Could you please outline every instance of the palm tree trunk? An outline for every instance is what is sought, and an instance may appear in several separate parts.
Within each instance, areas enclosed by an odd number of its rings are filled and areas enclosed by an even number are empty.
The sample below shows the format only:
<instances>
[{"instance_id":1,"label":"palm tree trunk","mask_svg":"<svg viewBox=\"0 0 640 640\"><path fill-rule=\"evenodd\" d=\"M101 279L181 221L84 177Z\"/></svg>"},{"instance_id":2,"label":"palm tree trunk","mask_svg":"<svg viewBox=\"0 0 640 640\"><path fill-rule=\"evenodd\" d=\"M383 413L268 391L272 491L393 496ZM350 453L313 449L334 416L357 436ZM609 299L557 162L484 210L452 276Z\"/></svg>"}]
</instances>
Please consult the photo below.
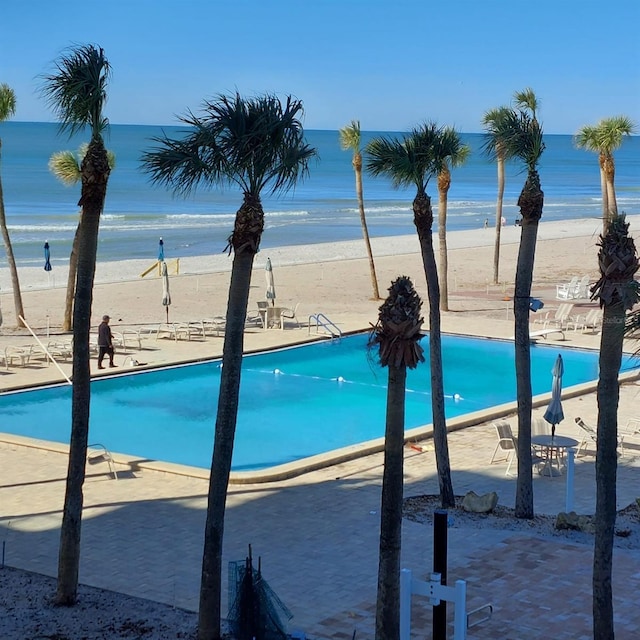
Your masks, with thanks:
<instances>
[{"instance_id":1,"label":"palm tree trunk","mask_svg":"<svg viewBox=\"0 0 640 640\"><path fill-rule=\"evenodd\" d=\"M514 301L515 366L516 372L518 414L518 471L515 507L515 516L521 518L533 518L534 512L531 449L531 422L532 400L529 323L531 289L534 265L538 226L543 206L543 193L540 188L539 176L536 171L530 171L518 201L521 211L521 238L517 262Z\"/></svg>"},{"instance_id":2,"label":"palm tree trunk","mask_svg":"<svg viewBox=\"0 0 640 640\"><path fill-rule=\"evenodd\" d=\"M65 308L62 329L64 331L70 331L73 326L72 320L73 302L74 297L77 271L78 259L79 231L79 225L75 233L71 251L65 301Z\"/></svg>"},{"instance_id":3,"label":"palm tree trunk","mask_svg":"<svg viewBox=\"0 0 640 640\"><path fill-rule=\"evenodd\" d=\"M440 296L437 270L432 239L432 227L433 215L429 196L424 193L418 193L413 203L414 221L419 239L424 270L427 283L429 306L429 335L434 443L442 508L455 506L455 498L451 479L444 400L439 300Z\"/></svg>"},{"instance_id":4,"label":"palm tree trunk","mask_svg":"<svg viewBox=\"0 0 640 640\"><path fill-rule=\"evenodd\" d=\"M608 207L607 218L608 223L610 223L611 219L618 214L617 202L614 183L615 179L615 166L613 157L608 157L604 165L605 173L607 197L607 203Z\"/></svg>"},{"instance_id":5,"label":"palm tree trunk","mask_svg":"<svg viewBox=\"0 0 640 640\"><path fill-rule=\"evenodd\" d=\"M74 310L72 413L69 458L60 542L56 604L70 606L76 602L80 556L81 525L90 410L90 365L89 340L93 291L100 217L105 199L109 170L106 152L101 138L92 139L82 165L82 194L80 202L83 211L78 230L79 242L78 269Z\"/></svg>"},{"instance_id":6,"label":"palm tree trunk","mask_svg":"<svg viewBox=\"0 0 640 640\"><path fill-rule=\"evenodd\" d=\"M440 311L449 311L448 298L448 266L447 231L446 227L447 221L448 189L449 190L451 179L450 173L446 168L438 174L438 188L439 192L438 213L439 259L440 265L439 276L440 298Z\"/></svg>"},{"instance_id":7,"label":"palm tree trunk","mask_svg":"<svg viewBox=\"0 0 640 640\"><path fill-rule=\"evenodd\" d=\"M363 195L362 170L362 157L360 153L355 153L353 161L356 183L356 191L358 203L361 226L364 240L369 262L369 267L374 300L379 300L380 297L374 261L366 219Z\"/></svg>"},{"instance_id":8,"label":"palm tree trunk","mask_svg":"<svg viewBox=\"0 0 640 640\"><path fill-rule=\"evenodd\" d=\"M603 237L608 232L609 212L608 195L606 171L605 167L606 161L604 154L600 153L599 158L600 180L601 184L602 206L602 217L603 231L602 230Z\"/></svg>"},{"instance_id":9,"label":"palm tree trunk","mask_svg":"<svg viewBox=\"0 0 640 640\"><path fill-rule=\"evenodd\" d=\"M593 592L593 606L594 638L601 640L614 640L614 630L612 576L613 544L616 515L617 437L617 416L619 397L619 385L618 378L622 356L625 312L622 304L605 304L601 338L599 365L599 378L597 391L598 411L596 464L596 501L593 576L592 588Z\"/></svg>"},{"instance_id":10,"label":"palm tree trunk","mask_svg":"<svg viewBox=\"0 0 640 640\"><path fill-rule=\"evenodd\" d=\"M493 284L499 284L499 263L500 257L501 235L503 212L503 204L505 184L505 164L503 155L499 153L497 159L498 189L496 208L496 219L495 226L496 234L494 248L493 279Z\"/></svg>"},{"instance_id":11,"label":"palm tree trunk","mask_svg":"<svg viewBox=\"0 0 640 640\"><path fill-rule=\"evenodd\" d=\"M403 485L403 460L406 372L406 365L397 366L389 365L383 478L381 506L381 519L375 640L397 640L400 632L400 574Z\"/></svg>"},{"instance_id":12,"label":"palm tree trunk","mask_svg":"<svg viewBox=\"0 0 640 640\"><path fill-rule=\"evenodd\" d=\"M2 183L0 176L0 228L4 242L11 279L16 317L16 327L25 327L25 323L20 319L24 317L24 312L18 273L10 237L6 222ZM0 139L0 156L2 143Z\"/></svg>"},{"instance_id":13,"label":"palm tree trunk","mask_svg":"<svg viewBox=\"0 0 640 640\"><path fill-rule=\"evenodd\" d=\"M221 636L221 596L222 554L226 498L231 467L238 408L244 340L244 328L247 311L253 263L260 239L264 214L259 200L252 200L245 194L245 200L237 216L236 230L240 219L258 219L259 232L247 243L234 241L235 251L233 261L229 291L220 385L213 454L209 486L201 580L198 627L198 640L218 640ZM254 233L258 226L253 226Z\"/></svg>"}]
</instances>

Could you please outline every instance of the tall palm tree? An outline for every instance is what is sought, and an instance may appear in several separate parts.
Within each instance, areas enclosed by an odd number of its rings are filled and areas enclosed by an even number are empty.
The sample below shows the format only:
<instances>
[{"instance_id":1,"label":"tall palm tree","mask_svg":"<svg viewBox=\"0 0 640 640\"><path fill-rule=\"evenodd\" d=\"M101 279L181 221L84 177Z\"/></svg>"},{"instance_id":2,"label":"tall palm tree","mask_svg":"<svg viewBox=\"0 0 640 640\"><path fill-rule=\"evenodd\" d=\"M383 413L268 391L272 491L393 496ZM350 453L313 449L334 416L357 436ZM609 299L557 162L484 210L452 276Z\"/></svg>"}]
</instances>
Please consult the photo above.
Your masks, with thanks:
<instances>
[{"instance_id":1,"label":"tall palm tree","mask_svg":"<svg viewBox=\"0 0 640 640\"><path fill-rule=\"evenodd\" d=\"M400 566L403 484L403 462L406 373L407 367L412 369L424 361L423 350L419 343L422 323L421 310L422 303L409 278L402 276L395 280L389 289L389 295L379 310L379 319L370 336L369 347L378 345L381 366L388 367L388 385L383 480L382 487L379 562L376 613L376 640L390 640L400 637Z\"/></svg>"},{"instance_id":2,"label":"tall palm tree","mask_svg":"<svg viewBox=\"0 0 640 640\"><path fill-rule=\"evenodd\" d=\"M1 177L0 175L0 229L4 242L11 278L13 293L17 327L23 327L26 325L21 318L25 318L17 268L6 220ZM0 86L0 123L6 120L15 114L16 106L16 99L14 91L6 84L2 83ZM0 156L1 158L2 140L0 137Z\"/></svg>"},{"instance_id":3,"label":"tall palm tree","mask_svg":"<svg viewBox=\"0 0 640 640\"><path fill-rule=\"evenodd\" d=\"M88 144L82 144L78 151L77 155L70 151L61 151L53 153L48 163L49 169L65 186L71 186L81 181L81 163L86 154L88 148ZM72 321L73 299L74 298L78 256L78 238L79 228L77 227L74 236L70 257L68 277L65 301L65 307L62 327L62 331L70 331L73 325ZM110 170L115 167L115 153L107 151Z\"/></svg>"},{"instance_id":4,"label":"tall palm tree","mask_svg":"<svg viewBox=\"0 0 640 640\"><path fill-rule=\"evenodd\" d=\"M42 93L59 120L61 132L66 132L71 136L88 128L91 136L87 151L81 163L81 214L78 229L78 259L73 321L73 357L72 418L69 457L58 565L58 580L56 603L63 605L72 605L76 602L80 553L81 525L90 407L90 369L89 336L100 216L103 209L110 169L102 134L109 124L102 112L107 98L106 91L111 68L102 48L92 45L82 45L69 48L55 63L55 72L44 77Z\"/></svg>"},{"instance_id":5,"label":"tall palm tree","mask_svg":"<svg viewBox=\"0 0 640 640\"><path fill-rule=\"evenodd\" d=\"M303 112L302 102L288 97L284 103L272 94L246 99L237 94L229 96L221 95L214 101L205 101L201 118L190 113L179 119L191 129L180 139L156 138L160 146L143 155L143 166L154 182L170 186L177 193L189 193L199 185L210 187L231 184L240 187L244 200L236 215L234 230L228 241L228 249L234 253L229 291L221 375L206 520L199 613L198 636L200 640L220 639L222 550L225 506L235 435L243 349L243 336L253 262L259 247L264 225L264 213L261 201L261 193L268 188L271 193L286 192L308 173L309 162L316 154L316 150L306 144L300 118Z\"/></svg>"},{"instance_id":6,"label":"tall palm tree","mask_svg":"<svg viewBox=\"0 0 640 640\"><path fill-rule=\"evenodd\" d=\"M455 500L451 479L444 402L440 320L440 292L432 236L433 213L430 198L426 191L429 180L438 172L447 157L451 155L442 143L443 129L432 123L426 123L414 129L402 139L383 137L374 138L367 146L367 170L372 176L387 175L396 188L412 186L416 187L416 195L413 201L414 220L421 248L421 254L427 283L429 306L429 339L434 440L441 501L443 508L454 506Z\"/></svg>"},{"instance_id":7,"label":"tall palm tree","mask_svg":"<svg viewBox=\"0 0 640 640\"><path fill-rule=\"evenodd\" d=\"M531 453L531 422L532 402L529 324L530 300L538 225L542 215L544 198L537 169L544 147L542 128L537 118L538 100L531 89L514 93L515 107L506 112L497 143L504 146L506 156L520 160L527 169L527 178L518 199L521 215L521 237L517 261L514 300L514 312L515 358L518 412L518 472L515 507L515 516L522 518L534 518Z\"/></svg>"},{"instance_id":8,"label":"tall palm tree","mask_svg":"<svg viewBox=\"0 0 640 640\"><path fill-rule=\"evenodd\" d=\"M439 275L440 297L440 311L448 311L448 259L446 229L448 198L448 193L451 183L451 169L460 166L465 163L471 151L468 145L463 144L459 134L455 129L448 127L442 130L440 142L446 155L442 155L442 161L437 173L437 183L439 196L438 205L438 225L440 266Z\"/></svg>"},{"instance_id":9,"label":"tall palm tree","mask_svg":"<svg viewBox=\"0 0 640 640\"><path fill-rule=\"evenodd\" d=\"M619 399L619 385L618 378L622 356L626 312L639 301L639 284L633 280L640 266L634 241L629 234L629 226L624 215L613 214L609 219L607 233L601 236L599 244L599 266L601 277L592 289L592 297L598 300L604 311L601 337L597 394L598 410L596 462L596 500L593 574L592 578L594 639L614 639L614 632L612 580L613 543L616 514L617 434L617 415Z\"/></svg>"},{"instance_id":10,"label":"tall palm tree","mask_svg":"<svg viewBox=\"0 0 640 640\"><path fill-rule=\"evenodd\" d=\"M579 148L599 153L599 161L602 198L603 224L603 234L605 234L611 217L618 213L614 182L615 178L615 164L613 154L622 144L624 136L630 136L635 130L635 126L632 120L625 116L618 116L604 119L594 126L584 126L579 130L574 138L575 145Z\"/></svg>"},{"instance_id":11,"label":"tall palm tree","mask_svg":"<svg viewBox=\"0 0 640 640\"><path fill-rule=\"evenodd\" d=\"M373 294L373 299L376 300L380 299L379 291L373 255L366 220L363 195L362 176L362 170L361 137L360 122L356 120L352 120L351 124L339 130L340 143L343 150L352 150L353 153L352 162L355 174L356 186L356 192L363 236L368 257Z\"/></svg>"},{"instance_id":12,"label":"tall palm tree","mask_svg":"<svg viewBox=\"0 0 640 640\"><path fill-rule=\"evenodd\" d=\"M491 159L496 161L497 169L498 190L496 203L495 234L493 270L493 284L499 284L499 267L503 210L503 204L505 184L505 164L507 159L505 147L500 141L509 120L509 109L505 107L499 107L486 112L483 117L483 125L486 131L483 150Z\"/></svg>"}]
</instances>

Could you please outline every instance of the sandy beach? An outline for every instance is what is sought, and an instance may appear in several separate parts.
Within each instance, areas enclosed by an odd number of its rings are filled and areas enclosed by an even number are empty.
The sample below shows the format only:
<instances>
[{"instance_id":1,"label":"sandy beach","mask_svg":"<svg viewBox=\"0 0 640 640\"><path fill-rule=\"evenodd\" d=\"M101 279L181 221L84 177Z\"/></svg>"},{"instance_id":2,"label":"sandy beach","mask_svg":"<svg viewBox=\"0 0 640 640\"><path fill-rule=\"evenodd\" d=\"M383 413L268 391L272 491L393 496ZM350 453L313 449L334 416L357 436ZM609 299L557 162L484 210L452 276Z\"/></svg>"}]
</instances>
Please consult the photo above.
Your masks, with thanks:
<instances>
[{"instance_id":1,"label":"sandy beach","mask_svg":"<svg viewBox=\"0 0 640 640\"><path fill-rule=\"evenodd\" d=\"M192 613L197 602L197 568L204 481L144 470L140 483L129 483L130 495L118 494L128 482L112 482L102 476L89 479L88 504L104 528L88 523L82 583L109 590L82 591L83 608L57 613L47 603L53 583L36 574L0 570L2 588L13 597L0 602L16 626L6 627L5 638L19 638L20 620L29 620L31 634L55 631L77 639L99 610L103 624L84 637L98 638L108 630L133 638L147 627L146 638L187 638L196 621ZM352 483L350 495L365 497L366 513L374 513L379 480L380 457L371 457L273 487L233 489L227 555L235 558L246 545L235 520L243 514L258 494L275 502L272 513L266 502L254 524L246 525L265 551L273 552L278 545L270 518L281 520L296 503L301 521L317 529L308 545L294 537L287 543L292 562L278 566L281 580L273 586L289 605L293 598L296 617L316 637L335 637L351 631L364 614L345 603L345 611L334 619L329 614L336 601L324 602L324 613L308 611L309 603L318 603L324 592L303 593L297 585L295 558L306 544L305 561L315 557L323 567L329 563L322 536L344 536L343 528L355 527L353 539L363 540L362 522L346 522L358 501L346 503L341 512L344 526L326 528L313 518L320 506L306 514L309 492L330 511L337 498L329 494L330 482L344 478ZM264 265L268 256L273 264L278 305L297 308L301 327L289 322L284 329L247 328L245 348L251 350L308 340L316 334L307 326L310 315L322 312L345 332L367 329L376 321L379 302L372 300L368 264L361 241L271 249L256 256L249 307L253 311L266 292ZM499 285L492 285L493 229L448 234L450 311L441 314L444 332L503 337L513 335L512 294L520 228L504 227ZM25 534L25 552L16 553L19 523L11 533L9 565L55 576L56 530L63 487L64 456L0 442L0 459L6 471L3 484L10 498L0 512L0 522L25 520L44 551L28 556L29 536ZM158 495L169 504L177 494L184 505L198 509L195 525L189 516L190 572L186 591L178 593L179 570L172 561L170 594L160 595L152 586L159 576L128 580L129 570L114 537L129 525L117 518L111 527L110 504L151 505ZM97 264L92 323L108 312L114 332L157 325L165 321L161 281L156 271L142 278L150 264L139 260ZM556 285L585 274L597 278L597 244L600 225L596 219L540 224L532 294L546 302L540 315L557 308ZM189 322L225 314L231 258L221 255L180 259L180 273L171 275L172 304L168 312L172 322ZM60 331L66 283L66 270L57 268L49 277L41 268L20 270L26 318L42 342L67 338ZM141 346L116 353L116 363L123 367L131 357L149 366L213 357L222 353L222 335L188 341L146 337ZM373 247L381 293L397 275L409 275L426 304L426 286L416 236L373 239ZM456 475L456 492L468 488L478 468L480 446L483 473L494 442L490 423L454 434L453 452L461 445L465 455L453 454L453 464L468 480ZM0 391L63 379L57 368L41 362L0 371ZM7 270L0 271L0 299L4 321L0 331L0 348L35 342L26 330L16 328ZM436 489L432 474L415 457L409 466L407 483L413 493L433 493ZM35 469L44 489L35 499L57 504L53 511L42 505L45 522L37 521L37 510L19 506L29 504L30 469ZM600 336L591 332L567 331L562 345L598 349ZM583 414L593 421L597 410L594 394L570 400L566 415ZM622 462L629 501L637 484L638 457L629 457ZM504 477L504 469L493 468L488 472L494 485L507 494L500 504L508 504L515 481ZM470 537L461 529L460 548L470 550L481 543L491 545L505 532ZM628 418L637 414L637 386L622 393L620 415ZM417 524L407 524L407 555L425 535ZM167 521L156 528L175 541L186 534ZM541 513L554 513L555 493L542 495ZM102 572L94 571L107 546L112 564ZM162 543L148 530L148 543L164 558ZM639 243L640 216L630 217L632 234ZM595 305L584 300L576 304L576 313L584 313ZM163 606L133 598L133 594L175 606ZM542 638L521 630L511 637ZM370 584L372 567L368 565L362 583ZM490 627L477 638L496 637ZM171 523L182 521L182 513L172 513ZM329 570L327 577L333 587L338 578ZM63 371L70 375L69 361L60 363ZM634 548L623 552L631 559L638 550ZM583 496L587 512L592 497ZM165 517L155 511L144 518ZM628 340L627 351L639 345ZM349 545L340 537L344 554ZM572 559L576 556L562 539ZM162 574L162 561L154 569ZM583 482L593 482L591 474Z\"/></svg>"}]
</instances>

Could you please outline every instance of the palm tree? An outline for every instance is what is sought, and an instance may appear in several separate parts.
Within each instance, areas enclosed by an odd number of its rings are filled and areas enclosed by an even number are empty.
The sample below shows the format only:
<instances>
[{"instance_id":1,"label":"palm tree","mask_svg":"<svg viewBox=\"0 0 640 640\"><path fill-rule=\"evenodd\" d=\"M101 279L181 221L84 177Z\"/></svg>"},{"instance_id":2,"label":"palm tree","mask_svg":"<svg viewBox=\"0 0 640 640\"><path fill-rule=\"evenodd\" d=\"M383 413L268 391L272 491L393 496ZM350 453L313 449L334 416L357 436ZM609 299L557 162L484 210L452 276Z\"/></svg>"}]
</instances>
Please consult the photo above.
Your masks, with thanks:
<instances>
[{"instance_id":1,"label":"palm tree","mask_svg":"<svg viewBox=\"0 0 640 640\"><path fill-rule=\"evenodd\" d=\"M486 112L483 118L483 125L487 132L483 146L483 150L491 159L496 161L497 167L498 189L496 208L495 228L496 234L494 248L493 283L499 284L499 266L502 222L503 216L503 203L505 184L505 163L507 159L504 145L499 142L509 119L509 109L505 107L499 107Z\"/></svg>"},{"instance_id":2,"label":"palm tree","mask_svg":"<svg viewBox=\"0 0 640 640\"><path fill-rule=\"evenodd\" d=\"M446 230L448 194L451 182L451 168L460 166L465 163L471 151L468 145L463 144L459 134L452 128L445 128L442 132L440 143L448 155L442 156L442 163L437 172L437 181L439 197L438 204L438 223L440 266L439 276L440 296L440 311L448 311L448 260Z\"/></svg>"},{"instance_id":3,"label":"palm tree","mask_svg":"<svg viewBox=\"0 0 640 640\"><path fill-rule=\"evenodd\" d=\"M622 356L626 311L630 310L639 300L639 285L633 280L639 268L638 258L633 238L629 234L629 226L624 215L613 214L609 219L608 231L599 238L599 266L601 277L592 289L592 298L597 299L604 310L599 359L599 376L597 392L598 411L596 465L596 503L594 552L592 586L593 596L593 617L594 639L614 639L612 579L613 543L616 512L617 434L617 416L619 397L619 385L618 378Z\"/></svg>"},{"instance_id":4,"label":"palm tree","mask_svg":"<svg viewBox=\"0 0 640 640\"><path fill-rule=\"evenodd\" d=\"M10 270L16 317L16 322L18 327L24 327L25 323L23 322L24 312L20 287L17 268L6 220L3 195L2 182L0 176L0 227L6 251L8 265ZM15 114L16 106L16 100L14 91L6 84L2 83L0 86L0 123L6 120ZM1 156L2 142L0 137L0 154Z\"/></svg>"},{"instance_id":5,"label":"palm tree","mask_svg":"<svg viewBox=\"0 0 640 640\"><path fill-rule=\"evenodd\" d=\"M603 220L603 234L606 234L610 218L618 213L614 184L615 174L615 164L613 154L621 145L623 141L623 136L629 136L634 133L635 127L633 121L625 115L603 119L596 126L584 126L579 130L574 139L575 144L579 148L599 153L599 161L601 184Z\"/></svg>"},{"instance_id":6,"label":"palm tree","mask_svg":"<svg viewBox=\"0 0 640 640\"><path fill-rule=\"evenodd\" d=\"M370 336L369 347L378 345L381 366L388 367L388 383L384 463L381 504L381 521L376 615L376 640L390 640L400 637L400 566L403 484L403 463L406 369L412 369L424 361L423 350L419 343L423 319L420 314L422 304L409 278L402 276L394 281L389 289L389 295L379 310L379 319Z\"/></svg>"},{"instance_id":7,"label":"palm tree","mask_svg":"<svg viewBox=\"0 0 640 640\"><path fill-rule=\"evenodd\" d=\"M168 185L177 193L189 193L198 186L237 185L243 193L243 202L236 215L234 231L229 238L228 249L234 253L229 291L221 376L206 520L199 613L198 634L199 640L220 639L222 550L225 506L235 435L243 349L243 336L253 262L261 239L264 222L261 194L268 186L271 193L288 191L307 173L310 159L316 156L316 150L305 143L300 117L303 112L302 103L288 96L284 105L276 96L268 95L246 99L237 94L230 96L220 95L216 100L205 102L202 118L191 113L179 119L191 129L180 139L156 138L160 146L143 155L143 167L150 175L153 182Z\"/></svg>"},{"instance_id":8,"label":"palm tree","mask_svg":"<svg viewBox=\"0 0 640 640\"><path fill-rule=\"evenodd\" d=\"M527 168L527 178L518 199L521 215L521 238L517 261L514 298L514 312L515 358L518 412L518 472L515 511L516 516L522 518L534 518L532 465L531 460L531 422L532 402L529 325L530 299L538 225L542 215L544 198L537 169L544 147L542 128L537 119L538 102L532 89L514 93L515 107L504 114L497 143L503 146L507 157L519 159Z\"/></svg>"},{"instance_id":9,"label":"palm tree","mask_svg":"<svg viewBox=\"0 0 640 640\"><path fill-rule=\"evenodd\" d=\"M421 247L421 254L427 283L429 306L429 334L434 442L442 508L454 506L455 500L451 479L444 402L439 301L440 297L437 269L433 247L432 234L433 214L430 198L426 191L429 180L435 175L451 152L445 149L442 143L443 130L431 122L415 128L402 139L383 137L373 139L367 146L367 170L372 176L385 175L391 178L394 188L414 186L417 192L413 202L414 221Z\"/></svg>"},{"instance_id":10,"label":"palm tree","mask_svg":"<svg viewBox=\"0 0 640 640\"><path fill-rule=\"evenodd\" d=\"M109 123L102 113L107 98L106 89L111 69L102 49L93 45L80 45L69 49L55 63L55 72L45 76L42 93L60 121L60 130L72 135L88 127L91 135L87 151L81 163L81 214L78 229L78 253L77 276L73 318L73 357L72 418L68 468L59 552L56 603L63 605L72 605L76 602L80 553L81 525L90 406L90 366L89 339L93 290L100 216L103 209L110 170L107 153L101 136Z\"/></svg>"},{"instance_id":11,"label":"palm tree","mask_svg":"<svg viewBox=\"0 0 640 640\"><path fill-rule=\"evenodd\" d=\"M72 151L63 151L55 152L50 158L48 166L50 171L66 186L71 186L81 181L81 163L86 154L88 145L82 144L76 156ZM76 228L70 256L68 278L65 302L65 308L62 326L62 331L70 331L73 325L72 320L73 298L74 298L78 255L78 228ZM115 167L115 153L107 151L110 170Z\"/></svg>"},{"instance_id":12,"label":"palm tree","mask_svg":"<svg viewBox=\"0 0 640 640\"><path fill-rule=\"evenodd\" d=\"M370 273L372 283L373 295L374 300L380 300L379 291L374 261L368 230L365 213L362 182L362 169L361 138L360 122L356 120L352 120L351 124L339 130L340 143L343 150L353 150L352 164L355 172L356 188L362 231L369 261Z\"/></svg>"}]
</instances>

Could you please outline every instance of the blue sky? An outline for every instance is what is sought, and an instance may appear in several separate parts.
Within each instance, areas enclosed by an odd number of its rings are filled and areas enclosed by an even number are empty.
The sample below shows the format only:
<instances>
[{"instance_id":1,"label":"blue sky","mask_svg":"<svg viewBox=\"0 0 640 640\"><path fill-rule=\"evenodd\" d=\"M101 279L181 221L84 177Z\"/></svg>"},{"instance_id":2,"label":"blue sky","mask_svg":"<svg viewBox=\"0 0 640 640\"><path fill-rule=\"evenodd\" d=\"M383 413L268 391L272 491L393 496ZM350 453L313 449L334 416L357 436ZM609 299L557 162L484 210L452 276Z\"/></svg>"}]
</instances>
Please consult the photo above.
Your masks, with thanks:
<instances>
[{"instance_id":1,"label":"blue sky","mask_svg":"<svg viewBox=\"0 0 640 640\"><path fill-rule=\"evenodd\" d=\"M481 115L488 109L508 103L515 90L533 87L541 103L541 118L547 133L574 133L581 126L612 115L627 114L640 125L640 2L636 0L452 0L440 4L426 0L68 0L3 0L0 16L0 81L11 85L18 98L16 121L49 121L54 118L38 94L39 75L52 70L52 63L71 43L93 43L102 46L113 68L106 114L112 123L170 124L188 109L197 110L205 98L233 91L248 95L266 92L294 95L305 103L305 126L314 129L336 129L358 118L364 130L405 130L427 119L468 132L481 131Z\"/></svg>"}]
</instances>

